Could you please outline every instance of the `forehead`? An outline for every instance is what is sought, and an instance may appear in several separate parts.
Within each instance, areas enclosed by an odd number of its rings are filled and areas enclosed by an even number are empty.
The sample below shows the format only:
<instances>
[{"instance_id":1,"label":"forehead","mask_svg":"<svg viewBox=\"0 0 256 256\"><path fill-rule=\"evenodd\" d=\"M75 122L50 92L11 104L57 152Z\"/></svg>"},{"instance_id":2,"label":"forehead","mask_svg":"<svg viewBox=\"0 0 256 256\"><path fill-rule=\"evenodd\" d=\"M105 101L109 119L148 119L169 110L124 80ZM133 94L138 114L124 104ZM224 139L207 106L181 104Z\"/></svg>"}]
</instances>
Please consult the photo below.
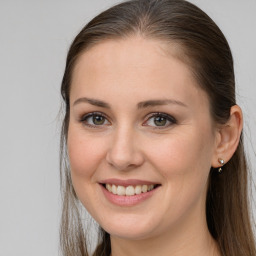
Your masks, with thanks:
<instances>
[{"instance_id":1,"label":"forehead","mask_svg":"<svg viewBox=\"0 0 256 256\"><path fill-rule=\"evenodd\" d=\"M131 65L137 67L141 66L148 67L152 64L156 66L163 66L163 62L170 61L170 58L175 58L177 62L185 58L182 49L183 48L176 43L163 41L156 39L146 39L139 36L131 36L127 38L113 39L108 39L89 47L79 56L74 69L75 73L79 66L88 64L90 65L86 67L93 67L94 64L96 64L98 69L101 66L110 67L114 65L118 60L118 66L123 67L119 65L123 63L127 69ZM189 69L189 66L186 67Z\"/></svg>"},{"instance_id":2,"label":"forehead","mask_svg":"<svg viewBox=\"0 0 256 256\"><path fill-rule=\"evenodd\" d=\"M178 58L176 56L178 51L176 45L171 46L161 41L144 39L140 37L132 37L124 39L104 41L94 46L82 54L77 61L73 73L71 88L71 97L78 97L82 93L86 94L90 93L99 95L101 97L106 97L111 94L118 96L125 92L127 96L141 93L145 97L154 97L154 95L165 98L167 93L171 97L181 97L181 100L191 100L192 93L195 96L199 94L206 96L197 84L189 67Z\"/></svg>"}]
</instances>

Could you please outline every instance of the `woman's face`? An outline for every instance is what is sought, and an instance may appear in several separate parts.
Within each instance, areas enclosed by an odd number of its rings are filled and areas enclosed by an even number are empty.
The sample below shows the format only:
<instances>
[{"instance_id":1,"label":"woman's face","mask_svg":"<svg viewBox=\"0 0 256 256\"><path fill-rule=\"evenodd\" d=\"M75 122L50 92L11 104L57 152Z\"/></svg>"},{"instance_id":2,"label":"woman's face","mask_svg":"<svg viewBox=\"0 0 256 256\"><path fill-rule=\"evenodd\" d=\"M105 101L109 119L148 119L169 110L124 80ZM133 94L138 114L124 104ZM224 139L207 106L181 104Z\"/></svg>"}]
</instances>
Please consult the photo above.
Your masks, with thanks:
<instances>
[{"instance_id":1,"label":"woman's face","mask_svg":"<svg viewBox=\"0 0 256 256\"><path fill-rule=\"evenodd\" d=\"M186 229L189 225L196 225L201 221L205 221L205 202L208 176L212 161L215 157L216 133L210 116L208 99L204 91L200 89L186 65L163 50L164 44L157 41L143 39L139 37L133 37L128 39L107 41L100 43L81 55L74 69L70 95L70 120L68 132L68 147L73 185L79 199L96 221L109 233L113 236L132 239L141 239L179 230Z\"/></svg>"}]
</instances>

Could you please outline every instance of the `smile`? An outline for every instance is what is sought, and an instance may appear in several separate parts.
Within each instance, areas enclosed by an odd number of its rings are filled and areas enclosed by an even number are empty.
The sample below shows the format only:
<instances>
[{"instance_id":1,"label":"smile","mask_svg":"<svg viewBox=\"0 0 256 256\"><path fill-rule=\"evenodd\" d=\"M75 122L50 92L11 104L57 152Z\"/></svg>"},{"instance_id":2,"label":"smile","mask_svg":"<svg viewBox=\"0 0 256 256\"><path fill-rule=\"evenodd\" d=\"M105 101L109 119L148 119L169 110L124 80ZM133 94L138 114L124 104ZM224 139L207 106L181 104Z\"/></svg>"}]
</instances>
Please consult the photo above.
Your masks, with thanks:
<instances>
[{"instance_id":1,"label":"smile","mask_svg":"<svg viewBox=\"0 0 256 256\"><path fill-rule=\"evenodd\" d=\"M149 184L151 185L141 185L131 186L133 185L124 186L112 184L105 184L105 188L111 193L115 195L124 196L129 196L140 195L140 194L148 192L154 189L157 185Z\"/></svg>"},{"instance_id":2,"label":"smile","mask_svg":"<svg viewBox=\"0 0 256 256\"><path fill-rule=\"evenodd\" d=\"M125 207L129 207L134 206L148 200L150 198L158 191L162 184L152 183L154 182L132 179L125 180L115 179L107 179L99 181L99 185L101 185L102 191L108 201L113 204L118 206Z\"/></svg>"}]
</instances>

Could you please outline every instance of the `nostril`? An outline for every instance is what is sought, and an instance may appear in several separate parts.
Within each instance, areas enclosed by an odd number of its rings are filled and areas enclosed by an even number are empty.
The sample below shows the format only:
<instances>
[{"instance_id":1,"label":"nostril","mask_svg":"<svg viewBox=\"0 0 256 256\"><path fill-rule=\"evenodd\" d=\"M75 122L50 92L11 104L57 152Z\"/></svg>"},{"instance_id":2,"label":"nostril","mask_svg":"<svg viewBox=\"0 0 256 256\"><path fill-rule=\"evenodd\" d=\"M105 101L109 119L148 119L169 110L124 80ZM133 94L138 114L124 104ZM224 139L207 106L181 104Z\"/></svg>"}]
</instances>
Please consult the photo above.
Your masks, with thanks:
<instances>
[{"instance_id":1,"label":"nostril","mask_svg":"<svg viewBox=\"0 0 256 256\"><path fill-rule=\"evenodd\" d=\"M108 158L107 161L109 165L120 171L128 171L134 168L136 168L143 164L144 160L143 159L138 161L133 159L123 158L113 157L115 158Z\"/></svg>"},{"instance_id":2,"label":"nostril","mask_svg":"<svg viewBox=\"0 0 256 256\"><path fill-rule=\"evenodd\" d=\"M135 145L133 144L131 136L123 134L122 139L121 139L117 141L113 142L112 146L108 151L106 157L106 159L109 165L110 165L116 169L122 171L130 170L137 167L142 165L144 161L144 157L142 153L139 148Z\"/></svg>"}]
</instances>

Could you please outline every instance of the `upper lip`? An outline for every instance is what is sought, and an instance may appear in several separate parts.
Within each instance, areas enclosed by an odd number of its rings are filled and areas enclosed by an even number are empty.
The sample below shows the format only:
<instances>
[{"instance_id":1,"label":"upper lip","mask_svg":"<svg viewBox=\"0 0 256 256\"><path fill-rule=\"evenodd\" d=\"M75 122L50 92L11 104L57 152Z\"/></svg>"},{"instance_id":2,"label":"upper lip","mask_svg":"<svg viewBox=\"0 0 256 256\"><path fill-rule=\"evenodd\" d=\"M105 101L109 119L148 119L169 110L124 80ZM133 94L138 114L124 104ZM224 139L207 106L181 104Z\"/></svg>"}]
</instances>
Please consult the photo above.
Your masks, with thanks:
<instances>
[{"instance_id":1,"label":"upper lip","mask_svg":"<svg viewBox=\"0 0 256 256\"><path fill-rule=\"evenodd\" d=\"M141 185L154 185L159 184L159 183L151 181L142 180L136 179L130 179L124 180L113 178L109 179L107 179L99 181L100 184L108 184L124 186L134 185L132 186Z\"/></svg>"}]
</instances>

